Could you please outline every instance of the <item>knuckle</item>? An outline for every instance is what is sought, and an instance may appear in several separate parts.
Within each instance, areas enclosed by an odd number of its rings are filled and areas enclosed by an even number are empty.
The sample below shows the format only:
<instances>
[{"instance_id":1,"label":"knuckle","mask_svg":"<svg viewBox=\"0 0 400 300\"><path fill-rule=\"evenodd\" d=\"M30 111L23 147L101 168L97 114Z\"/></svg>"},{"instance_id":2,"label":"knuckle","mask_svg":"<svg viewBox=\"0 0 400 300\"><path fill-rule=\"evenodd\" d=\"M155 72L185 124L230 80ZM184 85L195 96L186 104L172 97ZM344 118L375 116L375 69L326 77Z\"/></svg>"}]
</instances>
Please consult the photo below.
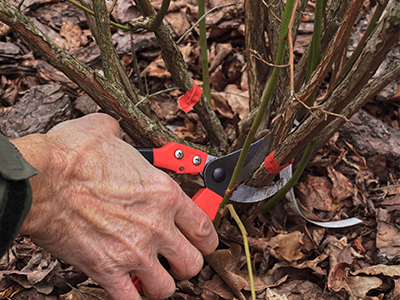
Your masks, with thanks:
<instances>
[{"instance_id":1,"label":"knuckle","mask_svg":"<svg viewBox=\"0 0 400 300\"><path fill-rule=\"evenodd\" d=\"M203 239L208 238L213 233L214 229L214 228L210 220L207 216L206 214L202 213L201 215L200 213L197 221L197 225L194 229L195 231L194 233L197 238L202 240Z\"/></svg>"}]
</instances>

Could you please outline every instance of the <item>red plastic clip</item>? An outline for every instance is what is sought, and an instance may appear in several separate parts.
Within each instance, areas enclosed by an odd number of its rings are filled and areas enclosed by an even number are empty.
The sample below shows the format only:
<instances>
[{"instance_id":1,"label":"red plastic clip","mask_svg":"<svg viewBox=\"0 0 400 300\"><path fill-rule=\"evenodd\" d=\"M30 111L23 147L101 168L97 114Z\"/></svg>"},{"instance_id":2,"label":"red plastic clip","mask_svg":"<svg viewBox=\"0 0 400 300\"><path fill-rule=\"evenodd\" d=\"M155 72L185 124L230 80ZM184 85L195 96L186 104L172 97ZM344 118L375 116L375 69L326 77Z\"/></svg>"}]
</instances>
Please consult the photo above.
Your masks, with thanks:
<instances>
[{"instance_id":1,"label":"red plastic clip","mask_svg":"<svg viewBox=\"0 0 400 300\"><path fill-rule=\"evenodd\" d=\"M290 165L294 162L294 158L288 163L284 165L280 165L275 161L274 154L275 150L274 150L266 157L264 163L265 163L265 167L270 174L277 174L285 168Z\"/></svg>"},{"instance_id":2,"label":"red plastic clip","mask_svg":"<svg viewBox=\"0 0 400 300\"><path fill-rule=\"evenodd\" d=\"M186 113L188 113L195 105L199 100L202 93L202 91L198 85L197 85L193 79L192 79L194 84L192 88L179 98L180 108Z\"/></svg>"}]
</instances>

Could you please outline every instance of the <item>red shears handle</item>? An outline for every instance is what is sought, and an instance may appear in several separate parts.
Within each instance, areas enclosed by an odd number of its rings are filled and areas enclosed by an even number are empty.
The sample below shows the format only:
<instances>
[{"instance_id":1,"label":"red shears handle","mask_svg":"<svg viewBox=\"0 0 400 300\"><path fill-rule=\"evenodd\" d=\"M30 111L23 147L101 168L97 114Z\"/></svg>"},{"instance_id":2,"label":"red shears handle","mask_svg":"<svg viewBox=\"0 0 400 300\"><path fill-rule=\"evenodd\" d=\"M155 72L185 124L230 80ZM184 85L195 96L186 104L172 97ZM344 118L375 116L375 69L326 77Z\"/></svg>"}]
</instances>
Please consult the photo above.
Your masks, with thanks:
<instances>
[{"instance_id":1,"label":"red shears handle","mask_svg":"<svg viewBox=\"0 0 400 300\"><path fill-rule=\"evenodd\" d=\"M207 188L203 188L198 191L193 197L192 199L208 216L213 222L215 216L218 211L219 205L224 198L211 190ZM140 280L136 276L132 276L132 281L138 292L142 292L143 290Z\"/></svg>"}]
</instances>

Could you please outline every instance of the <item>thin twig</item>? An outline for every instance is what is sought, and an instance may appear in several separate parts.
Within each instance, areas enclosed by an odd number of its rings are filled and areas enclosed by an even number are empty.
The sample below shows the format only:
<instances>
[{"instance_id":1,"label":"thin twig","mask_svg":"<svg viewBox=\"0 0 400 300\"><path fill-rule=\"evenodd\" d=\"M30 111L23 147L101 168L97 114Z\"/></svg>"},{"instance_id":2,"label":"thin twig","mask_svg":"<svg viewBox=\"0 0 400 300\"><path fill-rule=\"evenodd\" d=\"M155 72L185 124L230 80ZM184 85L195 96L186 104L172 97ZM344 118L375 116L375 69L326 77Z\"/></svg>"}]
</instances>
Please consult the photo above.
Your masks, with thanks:
<instances>
[{"instance_id":1,"label":"thin twig","mask_svg":"<svg viewBox=\"0 0 400 300\"><path fill-rule=\"evenodd\" d=\"M295 14L299 1L300 0L296 0L292 15L290 21L288 31L288 35L289 55L290 74L291 90L294 96L295 93L294 84L294 62L293 43L292 30Z\"/></svg>"},{"instance_id":2,"label":"thin twig","mask_svg":"<svg viewBox=\"0 0 400 300\"><path fill-rule=\"evenodd\" d=\"M307 109L310 113L312 115L316 118L318 119L318 116L316 115L312 112L312 108L305 104L302 100L298 98L294 92L293 91L293 96L296 101L297 101Z\"/></svg>"},{"instance_id":3,"label":"thin twig","mask_svg":"<svg viewBox=\"0 0 400 300\"><path fill-rule=\"evenodd\" d=\"M79 8L92 15L93 16L95 15L93 11L86 7L72 0L66 0L69 2ZM132 31L132 29L130 27L124 26L120 24L114 22L110 20L110 24L115 27L120 29L128 31Z\"/></svg>"},{"instance_id":4,"label":"thin twig","mask_svg":"<svg viewBox=\"0 0 400 300\"><path fill-rule=\"evenodd\" d=\"M110 15L112 13L118 1L119 0L113 0L113 2L110 8L109 13Z\"/></svg>"},{"instance_id":5,"label":"thin twig","mask_svg":"<svg viewBox=\"0 0 400 300\"><path fill-rule=\"evenodd\" d=\"M21 8L25 0L21 0L17 6L18 9L21 10Z\"/></svg>"},{"instance_id":6,"label":"thin twig","mask_svg":"<svg viewBox=\"0 0 400 300\"><path fill-rule=\"evenodd\" d=\"M132 58L133 68L136 74L137 79L140 93L143 94L145 93L144 87L142 79L140 75L140 70L137 58L136 51L134 48L133 36L133 32L130 33L131 48Z\"/></svg>"},{"instance_id":7,"label":"thin twig","mask_svg":"<svg viewBox=\"0 0 400 300\"><path fill-rule=\"evenodd\" d=\"M218 9L221 9L225 7L233 6L237 6L241 3L239 2L235 2L233 3L226 4L218 6L217 6L211 9L207 12L189 29L180 37L176 43L176 44L180 44L185 37L192 31L193 31L196 26L210 13Z\"/></svg>"},{"instance_id":8,"label":"thin twig","mask_svg":"<svg viewBox=\"0 0 400 300\"><path fill-rule=\"evenodd\" d=\"M199 37L200 45L200 52L202 69L203 89L203 93L207 100L211 103L211 93L209 73L208 52L207 42L206 21L203 17L205 14L205 0L198 0L198 16L201 20L199 24L199 28L200 38Z\"/></svg>"},{"instance_id":9,"label":"thin twig","mask_svg":"<svg viewBox=\"0 0 400 300\"><path fill-rule=\"evenodd\" d=\"M264 60L258 52L252 49L249 49L249 51L253 53L253 57L261 61L271 67L280 68L284 68L289 67L289 64L283 65L276 65L271 63Z\"/></svg>"},{"instance_id":10,"label":"thin twig","mask_svg":"<svg viewBox=\"0 0 400 300\"><path fill-rule=\"evenodd\" d=\"M149 95L148 93L144 98L139 101L139 102L135 104L137 106L155 96L159 95L163 93L169 92L177 90L179 90L179 87L173 87L171 88L165 89L154 93Z\"/></svg>"},{"instance_id":11,"label":"thin twig","mask_svg":"<svg viewBox=\"0 0 400 300\"><path fill-rule=\"evenodd\" d=\"M326 115L331 115L342 119L350 124L352 124L351 122L346 116L342 115L327 111L321 108L323 107L319 105L320 106L313 106L308 109L315 110L319 110L323 115L324 113L326 119Z\"/></svg>"},{"instance_id":12,"label":"thin twig","mask_svg":"<svg viewBox=\"0 0 400 300\"><path fill-rule=\"evenodd\" d=\"M275 18L279 23L282 23L282 20L272 11L271 7L274 3L276 1L270 2L272 3L268 5L265 1L266 0L262 0L263 4L266 6L269 11Z\"/></svg>"}]
</instances>

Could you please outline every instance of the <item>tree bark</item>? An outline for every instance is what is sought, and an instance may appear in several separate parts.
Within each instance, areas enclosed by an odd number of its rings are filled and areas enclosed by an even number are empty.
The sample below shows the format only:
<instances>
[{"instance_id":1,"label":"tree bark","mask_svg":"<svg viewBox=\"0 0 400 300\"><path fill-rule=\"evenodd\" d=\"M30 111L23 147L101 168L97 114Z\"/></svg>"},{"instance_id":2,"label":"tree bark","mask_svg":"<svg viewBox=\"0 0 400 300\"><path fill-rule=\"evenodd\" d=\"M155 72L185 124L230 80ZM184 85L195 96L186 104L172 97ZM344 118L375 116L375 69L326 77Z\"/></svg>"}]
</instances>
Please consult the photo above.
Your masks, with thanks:
<instances>
[{"instance_id":1,"label":"tree bark","mask_svg":"<svg viewBox=\"0 0 400 300\"><path fill-rule=\"evenodd\" d=\"M368 98L362 97L362 93L367 92L363 88L372 77L390 50L400 39L398 32L400 21L398 17L400 13L400 2L393 1L389 8L387 14L377 26L353 66L343 79L332 91L327 97L322 105L322 109L327 112L351 116L368 101ZM331 115L326 115L320 111L314 111L318 118L311 115L303 122L299 125L297 129L286 137L283 141L275 150L275 159L277 163L282 165L288 162L299 153L318 135L326 128L337 118ZM257 186L267 185L276 175L269 174L263 166L256 171L249 184ZM293 123L293 119L300 107L300 103L294 102L287 109L284 124L291 127ZM298 95L306 99L313 87L309 84ZM316 85L316 79L326 67L320 66L321 70L316 70L313 81ZM355 107L347 113L346 110L350 107ZM332 132L337 131L339 127L332 129ZM349 23L350 28L353 23ZM337 34L341 34L338 30ZM358 99L360 101L355 104ZM337 126L341 126L338 122Z\"/></svg>"},{"instance_id":2,"label":"tree bark","mask_svg":"<svg viewBox=\"0 0 400 300\"><path fill-rule=\"evenodd\" d=\"M52 65L61 71L74 82L78 84L87 94L93 98L102 109L104 111L120 121L120 125L133 140L138 145L155 147L159 147L170 141L174 141L218 155L218 151L187 142L179 138L172 132L161 124L158 119L150 119L138 108L134 105L123 89L118 85L110 81L73 57L64 49L59 47L55 44L46 36L19 10L13 5L6 0L0 0L0 20L12 28L16 32L29 44L31 48L42 54L48 61Z\"/></svg>"},{"instance_id":3,"label":"tree bark","mask_svg":"<svg viewBox=\"0 0 400 300\"><path fill-rule=\"evenodd\" d=\"M185 62L182 55L173 39L169 30L164 24L161 24L154 32L161 48L161 54L166 65L167 70L171 73L171 76L175 83L179 86L181 91L185 93L193 87L193 81L189 73ZM226 153L228 150L228 146L227 137L220 121L203 93L196 105L193 107L194 111L198 114L200 119L203 124L206 133L213 147L215 147L219 152ZM155 11L148 0L138 0L137 2L141 12L144 17L149 17L154 16ZM150 23L148 29L152 28Z\"/></svg>"}]
</instances>

